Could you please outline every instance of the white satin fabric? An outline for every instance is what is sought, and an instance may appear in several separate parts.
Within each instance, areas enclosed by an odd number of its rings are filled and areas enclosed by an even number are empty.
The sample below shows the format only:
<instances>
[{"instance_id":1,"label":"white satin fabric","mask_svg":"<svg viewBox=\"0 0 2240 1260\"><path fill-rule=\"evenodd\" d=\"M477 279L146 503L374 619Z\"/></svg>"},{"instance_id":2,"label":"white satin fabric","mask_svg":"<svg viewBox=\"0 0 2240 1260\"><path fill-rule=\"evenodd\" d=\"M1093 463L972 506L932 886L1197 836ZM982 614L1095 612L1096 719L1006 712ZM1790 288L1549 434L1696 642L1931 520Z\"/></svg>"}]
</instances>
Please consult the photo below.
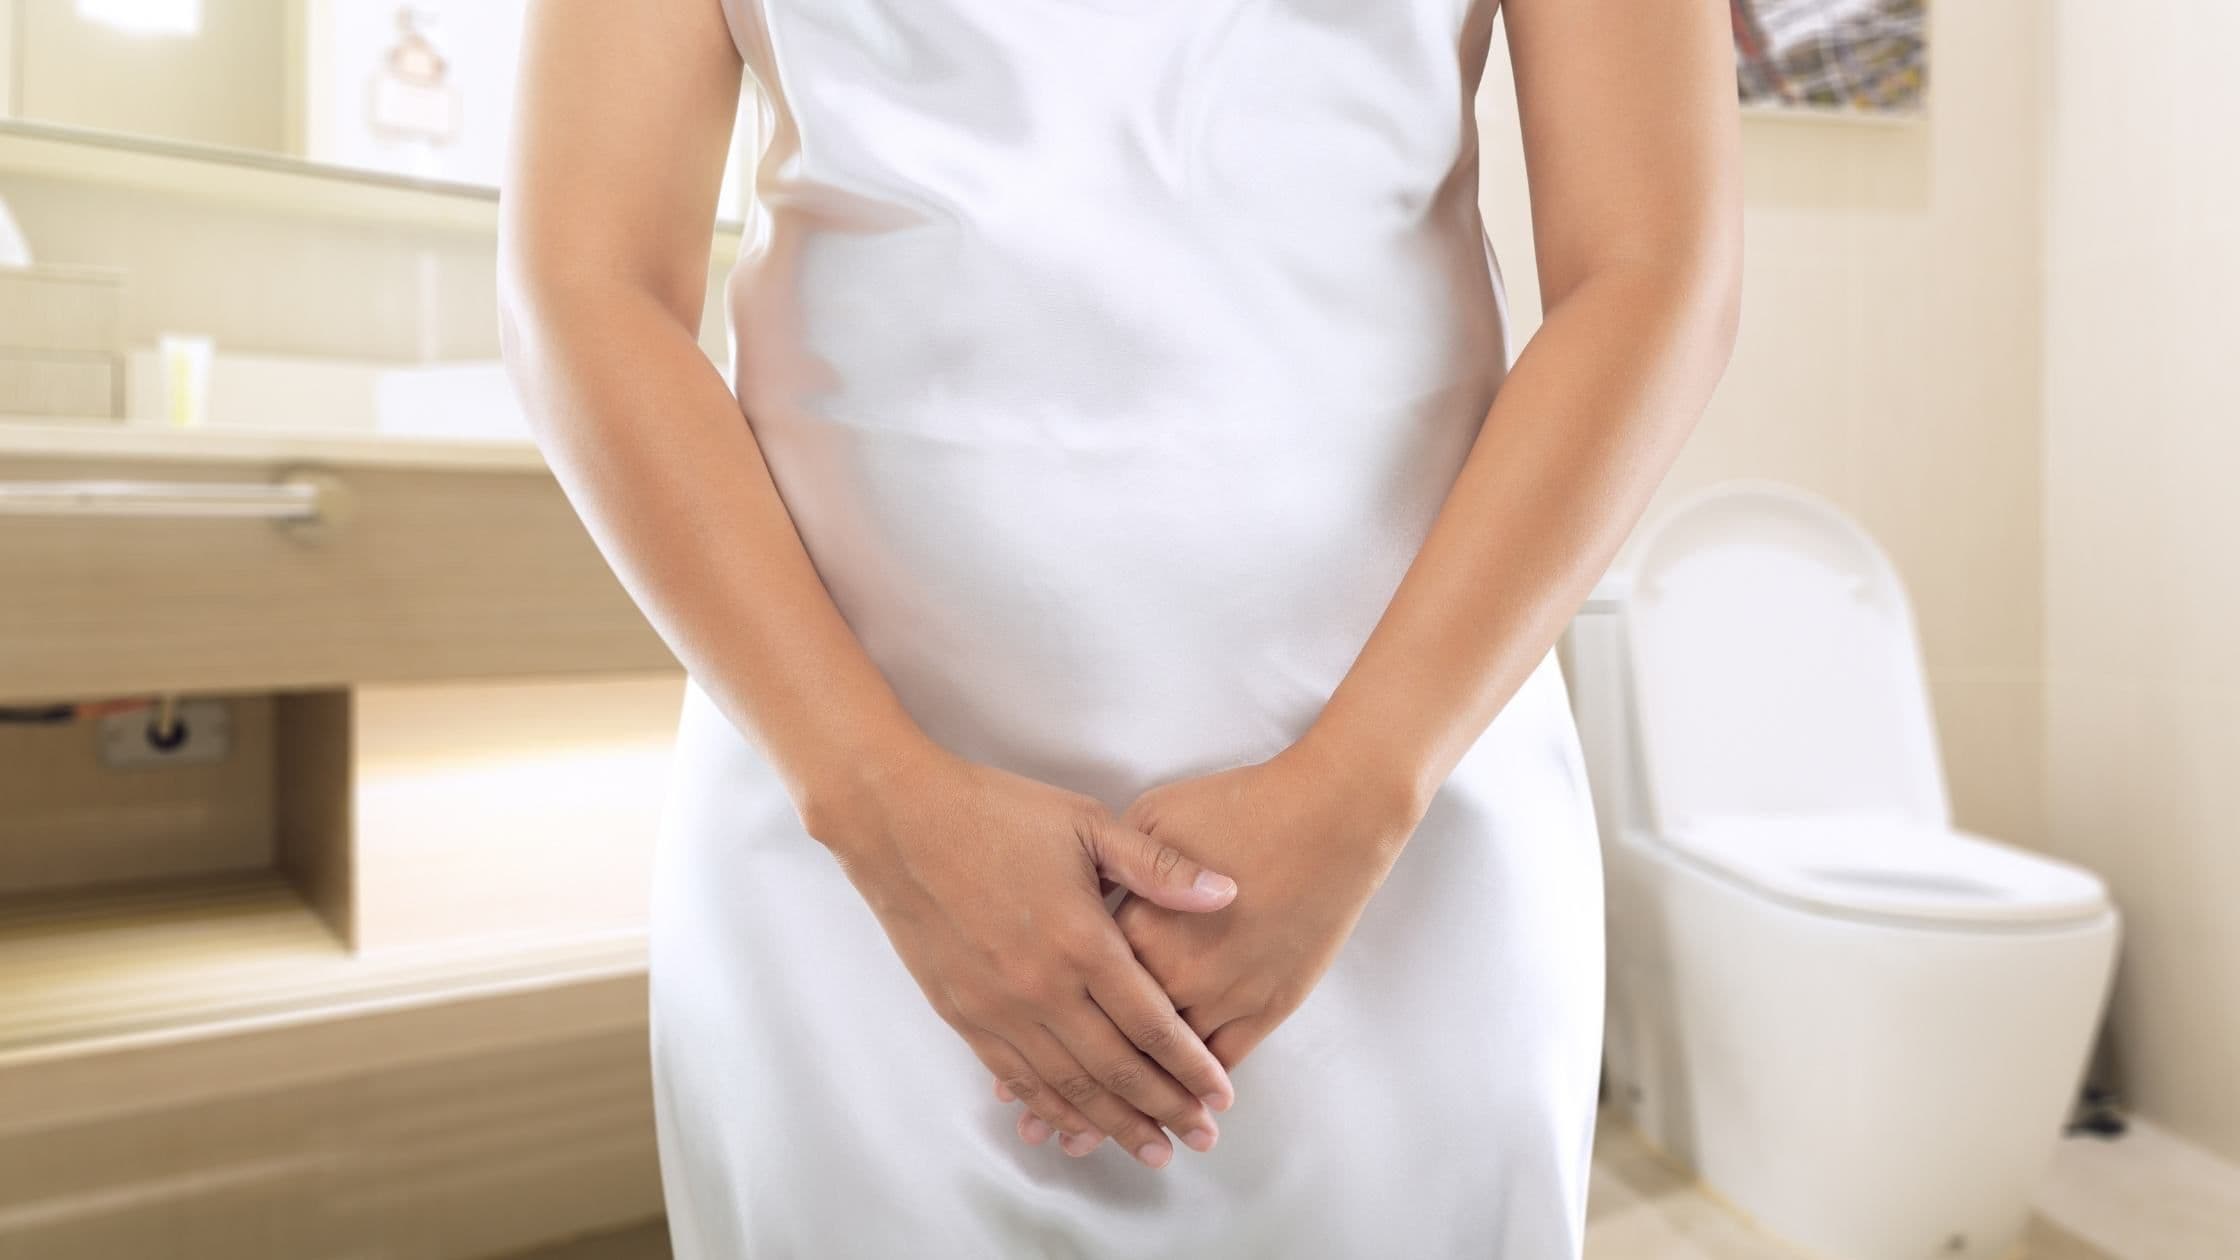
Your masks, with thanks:
<instances>
[{"instance_id":1,"label":"white satin fabric","mask_svg":"<svg viewBox=\"0 0 2240 1260\"><path fill-rule=\"evenodd\" d=\"M800 532L838 606L925 731L957 752L1124 805L1150 785L1267 757L1306 727L1367 638L1453 481L1510 361L1506 309L1478 213L1473 98L1491 33L1487 0L713 0L719 3L761 95L771 147L758 169L758 220L729 283L735 388ZM1580 1249L1602 1015L1601 867L1578 741L1552 652L1461 762L1319 988L1233 1073L1238 1096L1216 1149L1149 1170L1111 1144L1081 1160L1021 1143L985 1069L929 1006L834 860L805 834L771 769L696 686L688 687L657 869L651 973L660 1150L671 1230L681 1257L1487 1257L1558 1260Z\"/></svg>"}]
</instances>

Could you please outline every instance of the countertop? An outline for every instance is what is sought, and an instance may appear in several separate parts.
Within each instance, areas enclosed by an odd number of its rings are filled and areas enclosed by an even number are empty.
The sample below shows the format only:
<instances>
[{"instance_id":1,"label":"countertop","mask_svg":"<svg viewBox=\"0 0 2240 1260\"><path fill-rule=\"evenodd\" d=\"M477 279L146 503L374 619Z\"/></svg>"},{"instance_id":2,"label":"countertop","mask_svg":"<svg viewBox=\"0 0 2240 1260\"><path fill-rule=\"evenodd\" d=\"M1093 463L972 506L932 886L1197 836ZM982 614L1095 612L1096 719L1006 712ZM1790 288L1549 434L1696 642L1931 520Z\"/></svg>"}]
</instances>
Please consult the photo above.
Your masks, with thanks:
<instances>
[{"instance_id":1,"label":"countertop","mask_svg":"<svg viewBox=\"0 0 2240 1260\"><path fill-rule=\"evenodd\" d=\"M93 420L45 420L29 417L0 417L0 456L66 459L107 458L191 462L260 463L443 470L509 470L539 473L547 468L539 449L531 442L499 439L457 439L383 434L216 426L184 429L146 423Z\"/></svg>"}]
</instances>

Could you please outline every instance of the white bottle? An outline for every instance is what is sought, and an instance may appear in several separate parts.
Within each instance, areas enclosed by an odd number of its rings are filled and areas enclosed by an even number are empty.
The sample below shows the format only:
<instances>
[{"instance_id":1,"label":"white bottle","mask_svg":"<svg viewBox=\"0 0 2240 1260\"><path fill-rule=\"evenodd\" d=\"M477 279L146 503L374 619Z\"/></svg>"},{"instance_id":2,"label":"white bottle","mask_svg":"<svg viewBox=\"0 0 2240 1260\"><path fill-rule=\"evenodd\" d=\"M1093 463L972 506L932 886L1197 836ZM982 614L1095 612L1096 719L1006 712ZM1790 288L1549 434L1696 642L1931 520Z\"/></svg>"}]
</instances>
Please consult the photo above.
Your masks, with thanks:
<instances>
[{"instance_id":1,"label":"white bottle","mask_svg":"<svg viewBox=\"0 0 2240 1260\"><path fill-rule=\"evenodd\" d=\"M439 173L434 151L452 141L460 131L462 108L459 91L450 80L450 63L437 44L433 32L439 17L433 9L407 3L397 9L398 36L369 83L368 114L371 129L377 137L407 145L415 153L416 174L432 177Z\"/></svg>"}]
</instances>

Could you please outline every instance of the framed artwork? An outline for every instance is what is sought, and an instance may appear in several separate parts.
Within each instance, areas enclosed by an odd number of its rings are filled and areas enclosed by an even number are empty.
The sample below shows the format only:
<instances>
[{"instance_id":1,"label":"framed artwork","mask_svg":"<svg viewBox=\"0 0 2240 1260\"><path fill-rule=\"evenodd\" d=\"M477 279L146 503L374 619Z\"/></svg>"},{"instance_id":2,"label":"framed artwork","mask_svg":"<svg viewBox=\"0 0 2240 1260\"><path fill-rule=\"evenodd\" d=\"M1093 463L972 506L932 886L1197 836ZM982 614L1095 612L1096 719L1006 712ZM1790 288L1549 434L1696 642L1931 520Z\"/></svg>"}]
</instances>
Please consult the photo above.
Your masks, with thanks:
<instances>
[{"instance_id":1,"label":"framed artwork","mask_svg":"<svg viewBox=\"0 0 2240 1260\"><path fill-rule=\"evenodd\" d=\"M1919 115L1925 107L1928 75L1928 0L1731 0L1740 100L1746 108L1825 115L1905 118Z\"/></svg>"}]
</instances>

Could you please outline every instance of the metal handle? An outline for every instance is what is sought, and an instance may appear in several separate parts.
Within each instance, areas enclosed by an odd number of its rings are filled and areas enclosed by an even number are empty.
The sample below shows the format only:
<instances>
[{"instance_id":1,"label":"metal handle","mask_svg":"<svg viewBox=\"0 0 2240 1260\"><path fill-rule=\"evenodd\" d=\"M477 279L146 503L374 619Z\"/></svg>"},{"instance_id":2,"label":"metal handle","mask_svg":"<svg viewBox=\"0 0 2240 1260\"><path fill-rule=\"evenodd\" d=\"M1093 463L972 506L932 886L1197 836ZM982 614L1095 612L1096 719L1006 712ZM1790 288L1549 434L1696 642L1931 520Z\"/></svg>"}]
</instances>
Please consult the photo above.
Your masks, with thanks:
<instances>
[{"instance_id":1,"label":"metal handle","mask_svg":"<svg viewBox=\"0 0 2240 1260\"><path fill-rule=\"evenodd\" d=\"M346 514L347 496L339 480L321 473L298 470L272 482L170 482L123 480L68 480L0 482L0 515L185 520L269 520L284 526L333 526Z\"/></svg>"}]
</instances>

